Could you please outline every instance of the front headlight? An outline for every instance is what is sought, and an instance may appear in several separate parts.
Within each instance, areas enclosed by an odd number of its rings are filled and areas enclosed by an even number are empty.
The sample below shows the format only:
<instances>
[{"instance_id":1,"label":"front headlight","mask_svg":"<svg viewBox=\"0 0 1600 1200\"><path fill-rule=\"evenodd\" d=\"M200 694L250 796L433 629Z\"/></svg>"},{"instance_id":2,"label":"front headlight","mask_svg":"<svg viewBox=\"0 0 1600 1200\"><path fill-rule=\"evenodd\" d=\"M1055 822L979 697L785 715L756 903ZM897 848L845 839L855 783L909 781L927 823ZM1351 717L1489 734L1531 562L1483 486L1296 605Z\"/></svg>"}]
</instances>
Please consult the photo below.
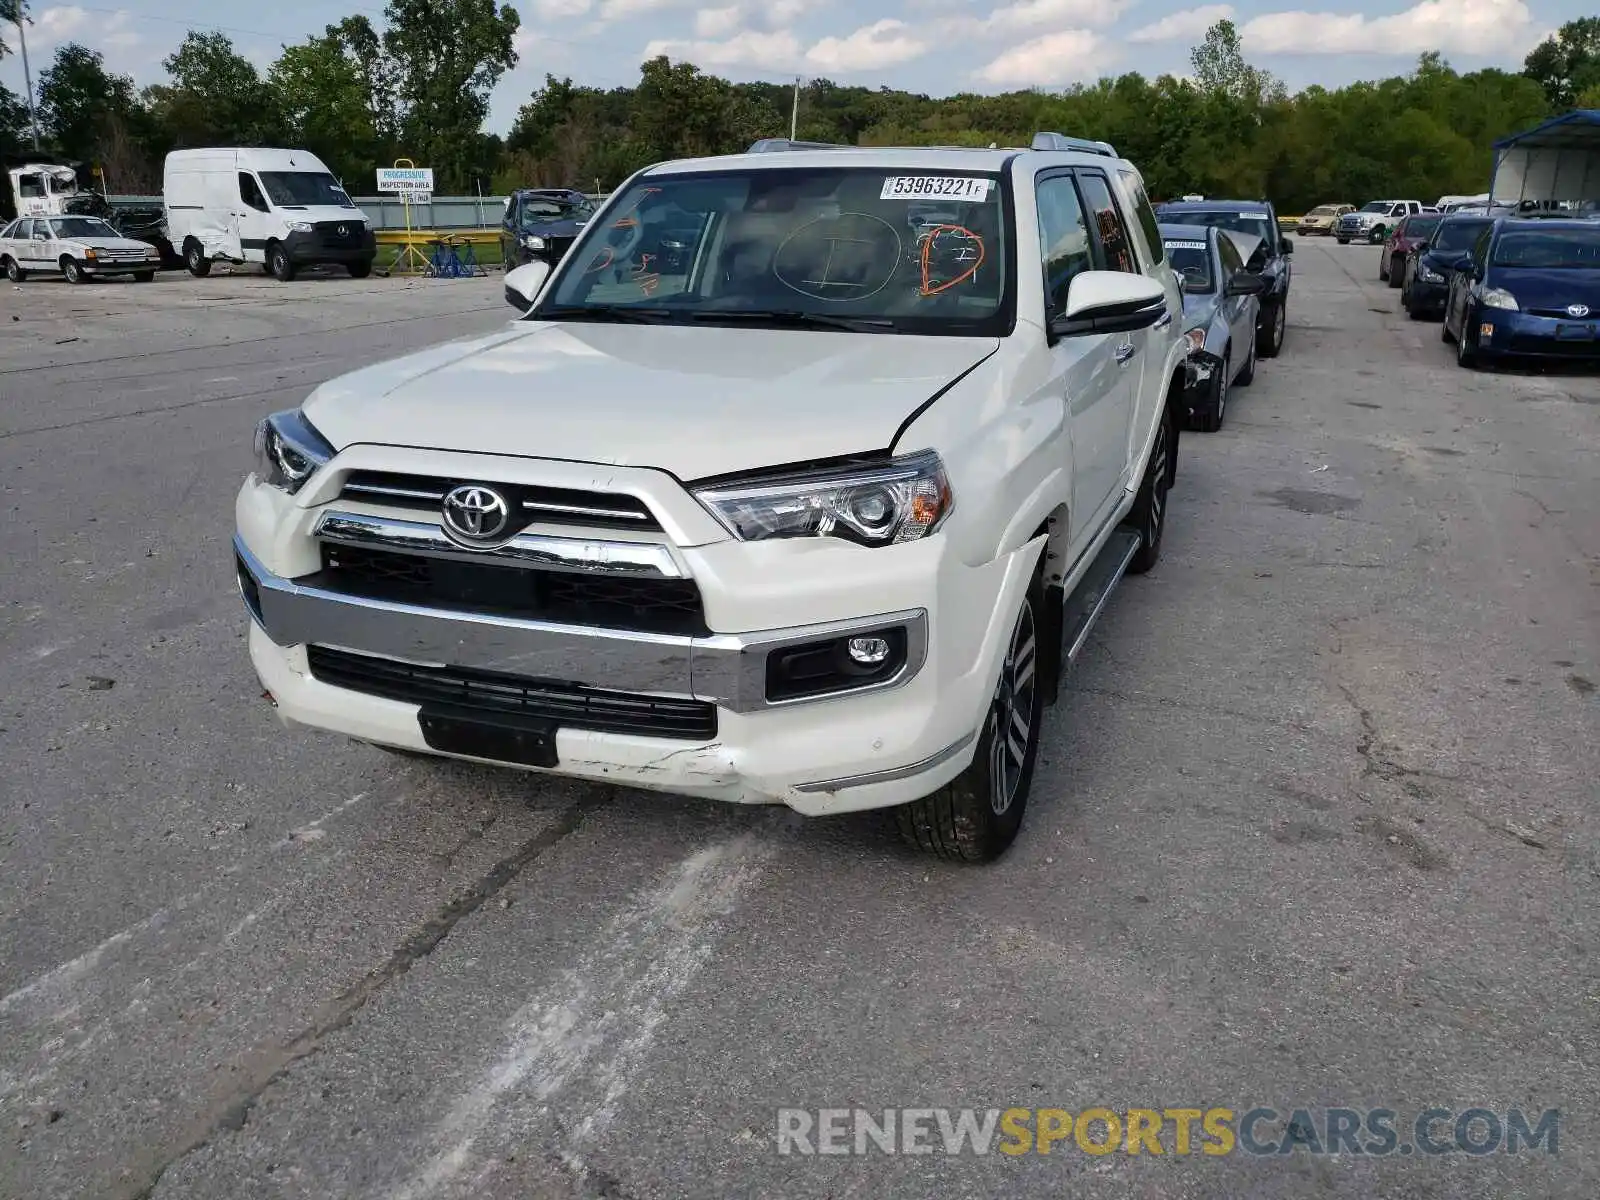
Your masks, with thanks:
<instances>
[{"instance_id":1,"label":"front headlight","mask_svg":"<svg viewBox=\"0 0 1600 1200\"><path fill-rule=\"evenodd\" d=\"M97 259L97 253L96 249L92 247L89 247L84 250L84 258L91 261Z\"/></svg>"},{"instance_id":2,"label":"front headlight","mask_svg":"<svg viewBox=\"0 0 1600 1200\"><path fill-rule=\"evenodd\" d=\"M333 458L334 450L297 409L275 413L260 421L255 429L254 448L258 465L258 476L261 481L291 494L297 492L316 470Z\"/></svg>"},{"instance_id":3,"label":"front headlight","mask_svg":"<svg viewBox=\"0 0 1600 1200\"><path fill-rule=\"evenodd\" d=\"M1484 288L1480 296L1480 301L1484 307L1513 311L1519 311L1519 306L1514 296L1506 290L1497 288Z\"/></svg>"},{"instance_id":4,"label":"front headlight","mask_svg":"<svg viewBox=\"0 0 1600 1200\"><path fill-rule=\"evenodd\" d=\"M1442 283L1446 282L1445 276L1425 263L1419 263L1418 274L1422 281L1432 283Z\"/></svg>"},{"instance_id":5,"label":"front headlight","mask_svg":"<svg viewBox=\"0 0 1600 1200\"><path fill-rule=\"evenodd\" d=\"M527 249L534 250L543 250L546 246L546 242L544 238L540 236L532 234L523 236L523 244Z\"/></svg>"},{"instance_id":6,"label":"front headlight","mask_svg":"<svg viewBox=\"0 0 1600 1200\"><path fill-rule=\"evenodd\" d=\"M314 227L311 222L303 221L293 221L288 223L288 227L292 232L305 233L313 232Z\"/></svg>"},{"instance_id":7,"label":"front headlight","mask_svg":"<svg viewBox=\"0 0 1600 1200\"><path fill-rule=\"evenodd\" d=\"M700 488L693 493L731 534L744 541L794 537L838 537L867 546L893 545L918 540L935 530L953 508L953 497L940 457L928 449L880 464Z\"/></svg>"},{"instance_id":8,"label":"front headlight","mask_svg":"<svg viewBox=\"0 0 1600 1200\"><path fill-rule=\"evenodd\" d=\"M1185 338L1188 348L1188 353L1192 354L1202 351L1205 345L1205 332L1203 328L1197 327L1186 331Z\"/></svg>"}]
</instances>

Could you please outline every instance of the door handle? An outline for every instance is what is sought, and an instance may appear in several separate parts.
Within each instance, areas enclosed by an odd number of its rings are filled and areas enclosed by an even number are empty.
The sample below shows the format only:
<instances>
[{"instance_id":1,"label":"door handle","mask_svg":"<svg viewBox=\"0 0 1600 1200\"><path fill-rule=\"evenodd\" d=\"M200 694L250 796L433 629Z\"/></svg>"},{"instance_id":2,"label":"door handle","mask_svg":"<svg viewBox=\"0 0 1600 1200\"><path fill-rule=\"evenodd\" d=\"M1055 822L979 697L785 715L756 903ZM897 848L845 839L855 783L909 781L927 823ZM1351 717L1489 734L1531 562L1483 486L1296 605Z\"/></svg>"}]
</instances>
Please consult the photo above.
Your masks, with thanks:
<instances>
[{"instance_id":1,"label":"door handle","mask_svg":"<svg viewBox=\"0 0 1600 1200\"><path fill-rule=\"evenodd\" d=\"M1124 365L1133 357L1136 352L1136 347L1131 343L1124 343L1117 348L1115 354L1116 360L1119 365Z\"/></svg>"}]
</instances>

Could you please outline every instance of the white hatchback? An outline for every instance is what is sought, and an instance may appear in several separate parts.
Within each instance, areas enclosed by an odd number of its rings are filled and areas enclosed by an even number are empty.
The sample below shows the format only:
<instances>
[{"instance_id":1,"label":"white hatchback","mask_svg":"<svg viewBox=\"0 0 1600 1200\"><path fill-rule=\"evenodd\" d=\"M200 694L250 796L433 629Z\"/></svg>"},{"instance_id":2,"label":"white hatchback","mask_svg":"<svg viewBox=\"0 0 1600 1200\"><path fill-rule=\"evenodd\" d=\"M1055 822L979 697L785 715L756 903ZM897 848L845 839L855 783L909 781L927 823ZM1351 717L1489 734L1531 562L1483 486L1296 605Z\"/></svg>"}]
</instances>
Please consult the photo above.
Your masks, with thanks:
<instances>
[{"instance_id":1,"label":"white hatchback","mask_svg":"<svg viewBox=\"0 0 1600 1200\"><path fill-rule=\"evenodd\" d=\"M18 284L34 273L62 273L70 283L83 284L98 276L131 274L137 282L152 282L160 265L160 252L154 245L125 237L102 218L79 215L21 218L0 229L0 264L9 280Z\"/></svg>"}]
</instances>

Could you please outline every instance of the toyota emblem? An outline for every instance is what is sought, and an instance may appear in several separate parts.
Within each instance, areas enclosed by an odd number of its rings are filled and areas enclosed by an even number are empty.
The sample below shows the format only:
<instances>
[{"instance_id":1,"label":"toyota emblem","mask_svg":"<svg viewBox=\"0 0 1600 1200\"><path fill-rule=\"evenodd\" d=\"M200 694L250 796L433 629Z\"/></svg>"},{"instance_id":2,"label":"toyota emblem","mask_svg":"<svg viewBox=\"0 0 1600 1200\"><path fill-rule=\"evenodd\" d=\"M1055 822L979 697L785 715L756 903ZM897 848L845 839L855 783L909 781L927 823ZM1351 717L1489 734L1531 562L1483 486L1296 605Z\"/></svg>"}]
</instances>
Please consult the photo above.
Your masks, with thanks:
<instances>
[{"instance_id":1,"label":"toyota emblem","mask_svg":"<svg viewBox=\"0 0 1600 1200\"><path fill-rule=\"evenodd\" d=\"M465 541L482 543L491 541L501 536L510 522L510 509L506 497L492 488L480 485L462 485L451 490L445 497L442 504L442 516L446 531Z\"/></svg>"},{"instance_id":2,"label":"toyota emblem","mask_svg":"<svg viewBox=\"0 0 1600 1200\"><path fill-rule=\"evenodd\" d=\"M1581 303L1569 305L1566 310L1569 315L1576 318L1583 318L1588 316L1591 310L1587 305Z\"/></svg>"}]
</instances>

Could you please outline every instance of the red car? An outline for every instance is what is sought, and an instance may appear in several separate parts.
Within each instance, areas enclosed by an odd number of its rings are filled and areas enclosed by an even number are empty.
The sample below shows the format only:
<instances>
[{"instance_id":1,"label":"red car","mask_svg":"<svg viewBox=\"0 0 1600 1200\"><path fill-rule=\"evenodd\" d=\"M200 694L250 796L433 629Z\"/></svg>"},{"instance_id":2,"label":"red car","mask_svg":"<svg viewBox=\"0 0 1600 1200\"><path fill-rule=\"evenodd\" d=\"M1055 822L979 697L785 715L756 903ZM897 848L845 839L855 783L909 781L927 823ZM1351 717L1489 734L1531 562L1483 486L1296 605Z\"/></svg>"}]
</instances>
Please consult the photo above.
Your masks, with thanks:
<instances>
[{"instance_id":1,"label":"red car","mask_svg":"<svg viewBox=\"0 0 1600 1200\"><path fill-rule=\"evenodd\" d=\"M1431 212L1406 216L1398 224L1381 247L1379 265L1379 280L1388 282L1391 287L1402 287L1407 258L1424 244L1442 219L1442 214Z\"/></svg>"}]
</instances>

